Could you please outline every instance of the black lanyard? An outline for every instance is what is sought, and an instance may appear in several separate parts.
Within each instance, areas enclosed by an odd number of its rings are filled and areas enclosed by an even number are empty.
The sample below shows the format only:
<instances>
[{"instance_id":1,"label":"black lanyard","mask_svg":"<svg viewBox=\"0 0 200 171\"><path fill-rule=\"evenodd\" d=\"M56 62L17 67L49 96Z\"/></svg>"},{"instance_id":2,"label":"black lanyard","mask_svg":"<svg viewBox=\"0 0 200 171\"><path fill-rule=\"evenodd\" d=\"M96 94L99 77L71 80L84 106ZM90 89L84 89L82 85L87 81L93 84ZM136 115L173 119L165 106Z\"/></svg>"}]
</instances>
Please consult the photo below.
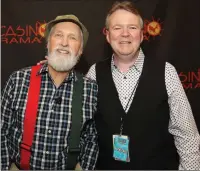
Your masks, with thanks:
<instances>
[{"instance_id":1,"label":"black lanyard","mask_svg":"<svg viewBox=\"0 0 200 171\"><path fill-rule=\"evenodd\" d=\"M129 104L136 89L139 83L141 75L140 76L134 88L128 101L124 110L126 112L127 109ZM123 128L124 120L127 115L127 113L125 114L123 114L121 118L121 122L120 131L120 135L122 135Z\"/></svg>"}]
</instances>

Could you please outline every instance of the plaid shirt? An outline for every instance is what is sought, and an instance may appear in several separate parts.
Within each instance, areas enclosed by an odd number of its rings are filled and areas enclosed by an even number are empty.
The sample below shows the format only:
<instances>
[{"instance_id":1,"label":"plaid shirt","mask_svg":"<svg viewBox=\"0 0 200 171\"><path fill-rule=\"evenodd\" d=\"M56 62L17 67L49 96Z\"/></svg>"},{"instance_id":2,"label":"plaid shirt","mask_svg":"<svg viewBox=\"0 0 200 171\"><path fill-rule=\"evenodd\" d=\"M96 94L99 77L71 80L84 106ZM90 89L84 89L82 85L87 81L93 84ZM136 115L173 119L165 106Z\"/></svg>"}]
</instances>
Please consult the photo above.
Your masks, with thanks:
<instances>
[{"instance_id":1,"label":"plaid shirt","mask_svg":"<svg viewBox=\"0 0 200 171\"><path fill-rule=\"evenodd\" d=\"M62 84L58 87L55 86L49 74L47 65L45 64L41 69L38 74L41 74L41 83L40 98L38 106L38 113L35 130L34 138L31 149L30 169L45 169L47 170L52 169L57 170L66 169L66 165L68 146L69 133L71 129L72 96L73 88L73 82L77 80L77 78L74 71L70 72L69 77L64 80ZM2 93L1 118L1 170L9 169L12 160L14 160L17 165L20 165L20 144L22 140L23 125L23 121L26 107L31 69L31 67L29 67L15 72L11 75ZM95 124L92 118L96 110L97 96L98 87L95 81L92 81L84 77L84 82L83 105L82 109L83 113L82 122L82 128L85 127L81 131L79 160L81 167L85 170L94 169L96 161L98 155L97 134L95 127ZM62 99L60 104L56 103L56 98L61 97Z\"/></svg>"}]
</instances>

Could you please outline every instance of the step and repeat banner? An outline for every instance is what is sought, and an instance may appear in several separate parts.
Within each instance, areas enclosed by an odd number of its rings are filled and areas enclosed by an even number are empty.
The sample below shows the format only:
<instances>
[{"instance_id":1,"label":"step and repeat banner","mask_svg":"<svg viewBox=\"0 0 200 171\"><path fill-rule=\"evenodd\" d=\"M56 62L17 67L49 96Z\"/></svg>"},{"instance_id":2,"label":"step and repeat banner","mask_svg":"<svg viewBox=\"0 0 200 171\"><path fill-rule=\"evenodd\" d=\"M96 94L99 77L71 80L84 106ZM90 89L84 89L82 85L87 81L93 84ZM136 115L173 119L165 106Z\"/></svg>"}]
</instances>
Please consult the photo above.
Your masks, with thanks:
<instances>
[{"instance_id":1,"label":"step and repeat banner","mask_svg":"<svg viewBox=\"0 0 200 171\"><path fill-rule=\"evenodd\" d=\"M108 57L112 54L111 48L106 42L104 32L104 26L106 14L115 0L3 0L1 11L1 44L2 48L1 69L1 87L3 87L10 74L14 71L27 66L33 65L44 58L47 51L44 36L44 28L46 23L59 15L70 14L75 14L86 26L90 32L89 40L83 55L77 67L81 72L86 73L91 65L98 61ZM194 115L199 130L200 132L200 44L200 0L133 0L143 16L145 25L144 30L144 41L142 46L147 55L152 53L155 58L161 58L165 59L174 65L178 73L192 107Z\"/></svg>"}]
</instances>

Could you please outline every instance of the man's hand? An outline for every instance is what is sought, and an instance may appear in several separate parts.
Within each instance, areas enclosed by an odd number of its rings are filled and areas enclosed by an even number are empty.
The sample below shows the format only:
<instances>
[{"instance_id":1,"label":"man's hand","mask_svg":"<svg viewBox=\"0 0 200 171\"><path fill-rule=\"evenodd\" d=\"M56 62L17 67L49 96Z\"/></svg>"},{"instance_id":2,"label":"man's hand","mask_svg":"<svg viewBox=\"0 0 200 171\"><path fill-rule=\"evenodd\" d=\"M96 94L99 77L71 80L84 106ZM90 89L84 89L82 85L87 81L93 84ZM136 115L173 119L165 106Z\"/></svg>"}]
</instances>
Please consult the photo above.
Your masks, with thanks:
<instances>
[{"instance_id":1,"label":"man's hand","mask_svg":"<svg viewBox=\"0 0 200 171\"><path fill-rule=\"evenodd\" d=\"M45 60L42 60L37 63L37 65L39 65L43 64L47 62L47 56L45 56Z\"/></svg>"},{"instance_id":2,"label":"man's hand","mask_svg":"<svg viewBox=\"0 0 200 171\"><path fill-rule=\"evenodd\" d=\"M12 163L10 169L8 170L17 171L19 170L17 166L16 167L15 163Z\"/></svg>"},{"instance_id":3,"label":"man's hand","mask_svg":"<svg viewBox=\"0 0 200 171\"><path fill-rule=\"evenodd\" d=\"M82 171L82 169L79 163L78 162L75 168L76 171Z\"/></svg>"}]
</instances>

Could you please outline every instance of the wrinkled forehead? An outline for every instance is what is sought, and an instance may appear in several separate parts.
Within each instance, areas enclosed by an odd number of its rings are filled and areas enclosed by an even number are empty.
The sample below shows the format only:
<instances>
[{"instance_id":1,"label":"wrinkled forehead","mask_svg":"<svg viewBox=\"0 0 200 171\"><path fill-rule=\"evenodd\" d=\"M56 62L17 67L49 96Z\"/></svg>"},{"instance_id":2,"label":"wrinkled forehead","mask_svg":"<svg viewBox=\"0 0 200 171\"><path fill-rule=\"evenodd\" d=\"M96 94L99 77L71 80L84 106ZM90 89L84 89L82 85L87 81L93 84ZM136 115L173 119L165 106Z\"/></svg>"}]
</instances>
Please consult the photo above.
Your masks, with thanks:
<instances>
[{"instance_id":1,"label":"wrinkled forehead","mask_svg":"<svg viewBox=\"0 0 200 171\"><path fill-rule=\"evenodd\" d=\"M62 32L63 34L68 33L73 33L75 35L80 36L82 31L81 31L80 27L76 24L72 22L68 22L64 21L66 22L61 22L54 25L51 31L55 32L53 33L58 32Z\"/></svg>"}]
</instances>

